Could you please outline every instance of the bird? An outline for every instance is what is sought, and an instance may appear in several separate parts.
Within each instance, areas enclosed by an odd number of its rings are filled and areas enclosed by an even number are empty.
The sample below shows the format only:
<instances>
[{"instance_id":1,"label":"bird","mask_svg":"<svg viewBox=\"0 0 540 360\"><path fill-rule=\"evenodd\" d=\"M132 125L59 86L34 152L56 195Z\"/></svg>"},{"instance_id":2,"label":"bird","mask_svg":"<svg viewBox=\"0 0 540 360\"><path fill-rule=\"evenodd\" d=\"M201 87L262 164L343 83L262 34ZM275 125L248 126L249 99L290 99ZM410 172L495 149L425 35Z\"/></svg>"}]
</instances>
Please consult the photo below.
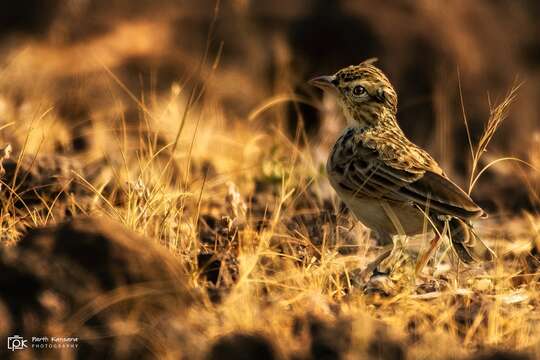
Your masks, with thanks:
<instances>
[{"instance_id":1,"label":"bird","mask_svg":"<svg viewBox=\"0 0 540 360\"><path fill-rule=\"evenodd\" d=\"M469 264L493 258L494 253L479 237L473 227L473 220L486 218L487 214L466 192L450 179L432 156L407 138L397 122L398 97L396 91L383 71L374 65L375 59L368 59L357 65L352 65L341 69L332 75L319 76L309 80L310 84L335 95L338 105L346 120L347 125L331 149L326 165L327 176L331 185L341 199L359 221L378 234L379 243L392 246L387 257L374 271L388 275L404 247L399 238L432 232L436 235L429 243L429 249L416 261L416 274L420 273L443 237L447 236L456 255L462 262Z\"/></svg>"}]
</instances>

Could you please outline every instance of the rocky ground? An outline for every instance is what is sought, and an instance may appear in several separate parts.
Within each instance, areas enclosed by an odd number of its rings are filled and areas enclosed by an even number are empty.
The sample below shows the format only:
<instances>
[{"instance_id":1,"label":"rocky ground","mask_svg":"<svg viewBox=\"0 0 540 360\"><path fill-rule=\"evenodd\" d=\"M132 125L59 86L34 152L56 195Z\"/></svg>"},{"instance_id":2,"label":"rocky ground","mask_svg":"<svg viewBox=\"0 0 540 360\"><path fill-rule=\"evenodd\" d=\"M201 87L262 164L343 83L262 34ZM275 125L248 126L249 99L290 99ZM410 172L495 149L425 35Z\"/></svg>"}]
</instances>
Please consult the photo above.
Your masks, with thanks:
<instances>
[{"instance_id":1,"label":"rocky ground","mask_svg":"<svg viewBox=\"0 0 540 360\"><path fill-rule=\"evenodd\" d=\"M416 253L425 239L412 239L410 249L392 275L375 286L369 279L369 265L382 252L371 233L355 222L328 189L323 175L307 165L300 151L297 159L281 159L284 150L262 151L259 165L240 176L224 176L213 162L191 162L188 183L166 159L154 160L161 165L139 173L140 165L129 170L138 175L137 181L121 181L120 170L110 163L84 165L79 159L53 155L17 155L6 147L2 163L2 246L0 260L0 307L3 338L15 333L25 336L77 336L81 341L78 349L33 349L10 354L22 358L113 358L304 359L532 359L539 354L537 340L538 310L538 218L528 214L512 218L496 217L479 225L480 233L499 255L496 261L465 268L444 245L419 277L413 274ZM99 175L108 171L115 174L103 183ZM155 171L165 169L166 177Z\"/></svg>"},{"instance_id":2,"label":"rocky ground","mask_svg":"<svg viewBox=\"0 0 540 360\"><path fill-rule=\"evenodd\" d=\"M44 337L78 337L78 349L30 349L11 351L0 345L0 358L43 359L101 358L220 359L452 359L540 359L540 215L540 135L538 125L539 61L538 8L535 2L329 1L323 0L131 1L24 0L0 4L0 307L0 336ZM390 276L370 278L374 263L383 251L374 235L354 221L328 184L323 168L326 156L344 123L333 102L306 85L306 79L376 56L399 93L399 122L410 139L429 150L455 182L466 187L472 168L468 132L475 148L493 118L492 137L475 172L492 163L475 185L471 196L491 215L474 226L496 253L496 260L471 266L460 264L444 242L419 276L414 275L415 260L430 238L414 237ZM518 87L502 110L497 106L512 87Z\"/></svg>"}]
</instances>

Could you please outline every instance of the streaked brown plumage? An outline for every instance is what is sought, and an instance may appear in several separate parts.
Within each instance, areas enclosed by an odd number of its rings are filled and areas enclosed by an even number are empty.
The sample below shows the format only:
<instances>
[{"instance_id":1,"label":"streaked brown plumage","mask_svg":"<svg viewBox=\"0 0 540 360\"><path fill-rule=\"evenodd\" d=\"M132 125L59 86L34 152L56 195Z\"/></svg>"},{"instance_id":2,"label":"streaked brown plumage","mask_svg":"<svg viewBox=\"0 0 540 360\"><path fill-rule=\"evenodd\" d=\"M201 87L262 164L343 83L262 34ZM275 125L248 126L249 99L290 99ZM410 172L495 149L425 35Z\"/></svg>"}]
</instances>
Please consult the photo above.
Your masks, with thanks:
<instances>
[{"instance_id":1,"label":"streaked brown plumage","mask_svg":"<svg viewBox=\"0 0 540 360\"><path fill-rule=\"evenodd\" d=\"M434 159L425 151L408 140L396 121L397 95L386 76L369 60L355 66L350 66L340 70L334 75L315 78L310 82L316 86L334 92L349 125L336 142L330 154L327 164L328 177L336 192L363 224L378 232L383 243L391 243L393 234L414 235L425 231L427 221L430 227L442 232L445 222L448 222L453 247L461 260L467 263L483 258L484 254L491 254L490 250L483 244L473 231L471 220L486 217L485 213L462 189L449 179Z\"/></svg>"}]
</instances>

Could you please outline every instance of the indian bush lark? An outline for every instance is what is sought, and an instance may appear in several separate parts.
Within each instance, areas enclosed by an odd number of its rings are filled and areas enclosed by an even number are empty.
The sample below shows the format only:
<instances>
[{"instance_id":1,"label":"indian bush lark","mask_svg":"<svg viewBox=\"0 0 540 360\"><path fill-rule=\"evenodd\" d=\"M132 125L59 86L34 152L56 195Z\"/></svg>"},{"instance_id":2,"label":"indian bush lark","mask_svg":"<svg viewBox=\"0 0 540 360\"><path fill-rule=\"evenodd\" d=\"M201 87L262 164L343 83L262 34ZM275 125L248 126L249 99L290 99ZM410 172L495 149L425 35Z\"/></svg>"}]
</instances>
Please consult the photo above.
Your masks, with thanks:
<instances>
[{"instance_id":1,"label":"indian bush lark","mask_svg":"<svg viewBox=\"0 0 540 360\"><path fill-rule=\"evenodd\" d=\"M359 221L378 233L380 243L394 246L389 256L379 266L378 271L389 273L397 254L401 254L401 242L398 246L393 240L395 235L411 236L433 230L437 236L430 242L430 247L417 262L416 269L417 273L423 268L442 236L447 235L457 255L465 264L492 257L492 252L474 232L471 221L488 215L457 185L449 179L434 159L425 151L410 141L404 134L396 121L397 105L397 94L385 74L373 64L374 58L357 65L347 67L330 76L320 76L309 81L313 85L336 94L339 105L347 121L348 125L331 150L327 164L327 172L331 185Z\"/></svg>"}]
</instances>

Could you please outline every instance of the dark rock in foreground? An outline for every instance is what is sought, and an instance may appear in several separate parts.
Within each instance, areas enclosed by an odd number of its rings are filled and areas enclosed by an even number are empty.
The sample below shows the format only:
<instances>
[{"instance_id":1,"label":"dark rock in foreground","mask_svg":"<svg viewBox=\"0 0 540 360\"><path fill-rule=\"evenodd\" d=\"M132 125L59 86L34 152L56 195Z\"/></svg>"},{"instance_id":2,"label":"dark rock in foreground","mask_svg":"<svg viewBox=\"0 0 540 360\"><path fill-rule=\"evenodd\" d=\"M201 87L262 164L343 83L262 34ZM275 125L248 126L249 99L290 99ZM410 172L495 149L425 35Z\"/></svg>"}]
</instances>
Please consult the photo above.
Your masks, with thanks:
<instances>
[{"instance_id":1,"label":"dark rock in foreground","mask_svg":"<svg viewBox=\"0 0 540 360\"><path fill-rule=\"evenodd\" d=\"M17 334L28 338L32 336L79 337L78 355L71 349L58 350L26 349L24 354L39 358L60 355L59 351L63 351L63 356L120 358L146 357L159 354L159 349L152 348L160 334L170 334L170 317L184 312L192 300L185 286L185 276L176 259L159 245L128 230L121 225L101 218L84 217L62 224L32 230L15 246L0 251L0 319L0 336L4 338Z\"/></svg>"},{"instance_id":2,"label":"dark rock in foreground","mask_svg":"<svg viewBox=\"0 0 540 360\"><path fill-rule=\"evenodd\" d=\"M278 359L277 353L270 341L259 335L237 333L222 337L215 342L207 356L207 360L224 360L228 359L247 360L253 359L264 360L271 360Z\"/></svg>"}]
</instances>

